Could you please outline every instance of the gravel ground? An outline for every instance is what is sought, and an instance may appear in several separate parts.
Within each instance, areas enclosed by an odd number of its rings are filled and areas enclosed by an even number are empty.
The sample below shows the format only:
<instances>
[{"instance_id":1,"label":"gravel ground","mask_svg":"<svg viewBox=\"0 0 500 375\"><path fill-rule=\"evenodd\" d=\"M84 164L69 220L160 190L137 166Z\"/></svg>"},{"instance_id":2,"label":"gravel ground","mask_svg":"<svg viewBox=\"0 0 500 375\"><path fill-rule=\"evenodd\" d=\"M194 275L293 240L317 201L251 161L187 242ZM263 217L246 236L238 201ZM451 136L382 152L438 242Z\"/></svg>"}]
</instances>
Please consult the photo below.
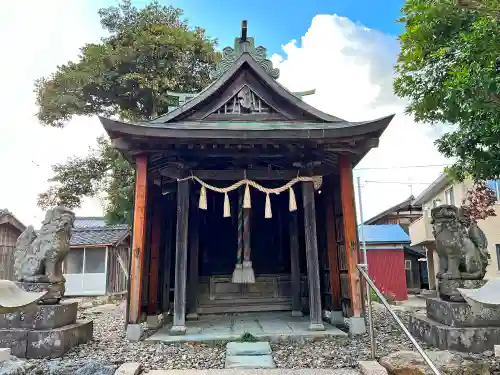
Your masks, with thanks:
<instances>
[{"instance_id":1,"label":"gravel ground","mask_svg":"<svg viewBox=\"0 0 500 375\"><path fill-rule=\"evenodd\" d=\"M131 343L126 340L124 330L124 301L111 308L98 309L101 313L93 312L94 308L79 310L79 319L92 319L94 323L94 340L71 350L61 359L52 362L66 363L94 359L106 365L112 365L116 367L125 362L140 362L145 370L164 369L220 369L224 367L225 346L216 346L184 344L159 344ZM365 335L352 338L339 338L305 343L291 342L272 344L273 356L278 368L289 368L293 369L304 368L354 368L358 360L370 359L369 335ZM375 324L375 333L377 344L377 358L394 351L408 349L413 349L411 343L383 307L376 307L373 312ZM490 362L492 374L500 375L500 361L491 352L472 356L485 359ZM409 312L399 311L398 315L407 323ZM42 365L47 362L32 360L33 364ZM429 349L425 344L421 343L424 348Z\"/></svg>"},{"instance_id":2,"label":"gravel ground","mask_svg":"<svg viewBox=\"0 0 500 375\"><path fill-rule=\"evenodd\" d=\"M272 345L274 359L277 367L288 368L332 368L355 367L358 360L371 360L371 349L369 335L365 334L354 338L336 338L304 344L296 343L281 343ZM413 346L399 327L383 306L379 305L373 308L374 329L377 347L376 354L378 358L399 350L414 350ZM476 354L468 354L474 358L480 358L489 362L492 375L500 375L500 358L495 358L493 352L486 352L480 355ZM396 311L397 315L407 325L411 313L406 311ZM433 348L419 340L419 344L426 350Z\"/></svg>"}]
</instances>

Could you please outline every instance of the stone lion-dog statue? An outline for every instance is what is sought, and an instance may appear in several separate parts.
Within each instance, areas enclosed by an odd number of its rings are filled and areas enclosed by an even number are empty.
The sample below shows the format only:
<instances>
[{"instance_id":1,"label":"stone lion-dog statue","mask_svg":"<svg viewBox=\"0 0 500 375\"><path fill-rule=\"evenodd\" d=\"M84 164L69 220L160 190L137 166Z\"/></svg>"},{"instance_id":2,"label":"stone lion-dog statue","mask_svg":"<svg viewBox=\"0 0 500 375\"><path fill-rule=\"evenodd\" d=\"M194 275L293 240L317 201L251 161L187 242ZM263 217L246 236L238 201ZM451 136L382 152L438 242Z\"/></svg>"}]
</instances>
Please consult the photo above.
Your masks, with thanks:
<instances>
[{"instance_id":1,"label":"stone lion-dog statue","mask_svg":"<svg viewBox=\"0 0 500 375\"><path fill-rule=\"evenodd\" d=\"M483 232L475 222L471 222L464 217L462 210L452 205L441 205L431 210L433 232L436 242L436 251L439 257L439 271L436 275L438 279L460 280L482 280L486 273L486 268L488 263L489 255L487 248L487 239Z\"/></svg>"},{"instance_id":2,"label":"stone lion-dog statue","mask_svg":"<svg viewBox=\"0 0 500 375\"><path fill-rule=\"evenodd\" d=\"M62 263L70 250L70 241L72 229L75 218L74 213L65 207L59 206L47 211L45 218L39 231L35 231L34 226L29 226L19 237L16 244L15 257L15 271L16 279L21 282L50 283L64 283L65 281L62 271Z\"/></svg>"}]
</instances>

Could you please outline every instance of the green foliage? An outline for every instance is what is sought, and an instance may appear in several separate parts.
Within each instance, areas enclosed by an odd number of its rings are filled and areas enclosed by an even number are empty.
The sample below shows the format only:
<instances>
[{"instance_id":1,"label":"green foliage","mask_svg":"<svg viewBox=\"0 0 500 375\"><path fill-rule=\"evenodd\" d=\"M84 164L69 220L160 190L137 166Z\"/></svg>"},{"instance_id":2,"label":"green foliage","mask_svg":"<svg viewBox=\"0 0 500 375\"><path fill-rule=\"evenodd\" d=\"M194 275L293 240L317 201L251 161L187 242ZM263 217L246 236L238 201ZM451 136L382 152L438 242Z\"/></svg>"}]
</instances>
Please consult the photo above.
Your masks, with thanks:
<instances>
[{"instance_id":1,"label":"green foliage","mask_svg":"<svg viewBox=\"0 0 500 375\"><path fill-rule=\"evenodd\" d=\"M182 20L182 10L153 1L141 9L132 6L130 0L122 0L118 6L99 9L102 27L110 34L99 43L90 43L83 46L78 61L67 63L58 67L56 72L37 81L35 87L39 109L37 116L42 123L49 126L61 127L75 115L95 115L114 116L131 121L140 121L154 118L168 111L168 106L174 104L175 98L168 95L166 91L197 92L210 83L209 74L218 55L214 50L216 41L207 37L204 30L198 27L191 29L186 21ZM107 200L106 215L111 222L131 221L134 173L131 167L123 157L111 148L108 141L100 138L98 146L89 157L69 159L66 164L53 166L54 175L48 190L39 196L39 205L44 208L61 202L71 208L79 207L83 196L95 196L104 191Z\"/></svg>"},{"instance_id":2,"label":"green foliage","mask_svg":"<svg viewBox=\"0 0 500 375\"><path fill-rule=\"evenodd\" d=\"M245 332L241 337L240 341L243 342L257 342L258 340L257 338L250 333L249 332Z\"/></svg>"},{"instance_id":3,"label":"green foliage","mask_svg":"<svg viewBox=\"0 0 500 375\"><path fill-rule=\"evenodd\" d=\"M457 160L449 171L453 177L462 180L467 177L471 177L475 180L494 178L500 175L500 75L498 63L500 56L500 40L499 15L490 9L500 9L500 0L468 1L476 7L459 7L456 0L407 0L402 9L403 16L400 20L405 26L405 32L400 36L401 48L396 67L397 75L394 85L396 95L410 100L406 111L413 115L416 121L452 125L453 129L442 136L436 143L439 151L447 157L453 157Z\"/></svg>"}]
</instances>

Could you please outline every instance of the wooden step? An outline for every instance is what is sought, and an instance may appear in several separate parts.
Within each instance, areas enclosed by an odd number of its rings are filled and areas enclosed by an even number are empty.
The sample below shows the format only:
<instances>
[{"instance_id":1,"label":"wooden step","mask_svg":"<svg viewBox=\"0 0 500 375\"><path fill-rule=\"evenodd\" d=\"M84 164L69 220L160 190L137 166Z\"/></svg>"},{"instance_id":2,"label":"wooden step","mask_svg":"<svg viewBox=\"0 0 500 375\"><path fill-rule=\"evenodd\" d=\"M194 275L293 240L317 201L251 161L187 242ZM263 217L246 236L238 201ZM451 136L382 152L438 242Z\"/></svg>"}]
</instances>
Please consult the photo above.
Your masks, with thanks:
<instances>
[{"instance_id":1,"label":"wooden step","mask_svg":"<svg viewBox=\"0 0 500 375\"><path fill-rule=\"evenodd\" d=\"M274 311L291 311L292 309L291 299L282 298L271 301L267 301L263 303L262 299L250 303L247 299L238 302L234 301L211 301L211 303L200 303L197 310L199 314L211 314L226 313L249 312Z\"/></svg>"}]
</instances>

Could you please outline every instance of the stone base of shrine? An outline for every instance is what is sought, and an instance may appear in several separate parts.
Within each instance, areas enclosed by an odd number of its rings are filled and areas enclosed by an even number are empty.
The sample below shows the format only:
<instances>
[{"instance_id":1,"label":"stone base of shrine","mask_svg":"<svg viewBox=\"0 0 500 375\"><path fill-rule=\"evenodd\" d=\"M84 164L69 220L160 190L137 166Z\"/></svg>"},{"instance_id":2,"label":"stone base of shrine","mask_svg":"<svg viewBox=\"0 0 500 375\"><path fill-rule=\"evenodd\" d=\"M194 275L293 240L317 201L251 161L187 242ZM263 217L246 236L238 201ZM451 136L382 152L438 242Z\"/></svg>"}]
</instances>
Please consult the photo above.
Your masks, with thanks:
<instances>
[{"instance_id":1,"label":"stone base of shrine","mask_svg":"<svg viewBox=\"0 0 500 375\"><path fill-rule=\"evenodd\" d=\"M300 317L293 317L291 312L262 312L260 313L250 313L215 315L201 315L197 321L186 321L186 332L182 335L172 335L171 330L171 324L165 326L144 341L149 343L164 342L168 343L177 342L199 342L212 343L240 340L243 334L249 333L260 340L279 341L305 341L338 336L347 336L347 334L334 326L323 322L325 330L315 331L309 329L310 321L308 316Z\"/></svg>"},{"instance_id":2,"label":"stone base of shrine","mask_svg":"<svg viewBox=\"0 0 500 375\"><path fill-rule=\"evenodd\" d=\"M55 358L63 356L68 350L76 346L91 341L93 333L93 321L77 321L77 303L62 303L53 305L30 305L11 313L0 313L0 347L11 349L12 355L22 358Z\"/></svg>"}]
</instances>

